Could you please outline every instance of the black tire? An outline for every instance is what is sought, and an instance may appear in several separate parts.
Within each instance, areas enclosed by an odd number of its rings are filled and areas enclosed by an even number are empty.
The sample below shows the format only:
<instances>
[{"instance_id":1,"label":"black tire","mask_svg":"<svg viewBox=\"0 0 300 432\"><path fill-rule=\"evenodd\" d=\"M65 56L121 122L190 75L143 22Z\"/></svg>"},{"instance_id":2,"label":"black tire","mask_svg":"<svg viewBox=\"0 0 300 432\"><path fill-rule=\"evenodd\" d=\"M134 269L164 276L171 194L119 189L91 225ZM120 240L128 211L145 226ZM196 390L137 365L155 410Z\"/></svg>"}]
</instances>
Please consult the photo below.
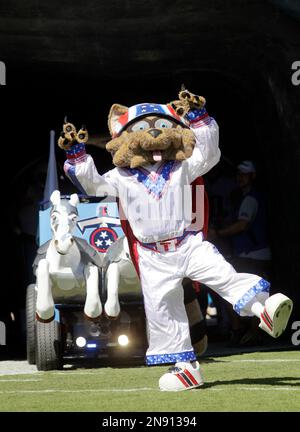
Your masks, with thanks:
<instances>
[{"instance_id":1,"label":"black tire","mask_svg":"<svg viewBox=\"0 0 300 432\"><path fill-rule=\"evenodd\" d=\"M35 356L36 357L36 318L35 319L36 313L36 295L35 286L36 285L32 284L27 287L26 298L26 340L27 360L29 364L36 364Z\"/></svg>"},{"instance_id":2,"label":"black tire","mask_svg":"<svg viewBox=\"0 0 300 432\"><path fill-rule=\"evenodd\" d=\"M62 368L62 360L61 337L61 332L60 323L54 320L49 323L43 323L36 320L36 365L38 370L42 371L57 370Z\"/></svg>"}]
</instances>

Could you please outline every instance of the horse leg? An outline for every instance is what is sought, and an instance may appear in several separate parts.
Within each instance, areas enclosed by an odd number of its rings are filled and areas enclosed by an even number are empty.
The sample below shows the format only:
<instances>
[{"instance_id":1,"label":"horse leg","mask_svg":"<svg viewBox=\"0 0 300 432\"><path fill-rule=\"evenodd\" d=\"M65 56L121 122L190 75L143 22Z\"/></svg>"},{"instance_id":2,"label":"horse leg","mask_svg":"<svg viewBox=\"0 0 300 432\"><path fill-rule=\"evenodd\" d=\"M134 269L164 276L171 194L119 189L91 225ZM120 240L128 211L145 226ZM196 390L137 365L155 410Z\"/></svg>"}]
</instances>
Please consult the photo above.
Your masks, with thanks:
<instances>
[{"instance_id":1,"label":"horse leg","mask_svg":"<svg viewBox=\"0 0 300 432\"><path fill-rule=\"evenodd\" d=\"M49 262L45 259L41 259L38 265L37 272L37 292L36 313L36 317L38 321L45 322L51 322L54 318L54 302L52 294L51 283L49 275Z\"/></svg>"},{"instance_id":2,"label":"horse leg","mask_svg":"<svg viewBox=\"0 0 300 432\"><path fill-rule=\"evenodd\" d=\"M105 313L109 319L113 319L117 318L120 313L120 307L118 295L118 291L120 276L119 268L117 263L111 263L108 268L106 276L107 280L107 300L104 306Z\"/></svg>"},{"instance_id":3,"label":"horse leg","mask_svg":"<svg viewBox=\"0 0 300 432\"><path fill-rule=\"evenodd\" d=\"M94 265L87 265L84 270L85 277L86 281L86 299L84 308L84 312L87 318L93 320L99 318L102 313L102 306L99 294L98 283L99 276L98 275L98 268Z\"/></svg>"}]
</instances>

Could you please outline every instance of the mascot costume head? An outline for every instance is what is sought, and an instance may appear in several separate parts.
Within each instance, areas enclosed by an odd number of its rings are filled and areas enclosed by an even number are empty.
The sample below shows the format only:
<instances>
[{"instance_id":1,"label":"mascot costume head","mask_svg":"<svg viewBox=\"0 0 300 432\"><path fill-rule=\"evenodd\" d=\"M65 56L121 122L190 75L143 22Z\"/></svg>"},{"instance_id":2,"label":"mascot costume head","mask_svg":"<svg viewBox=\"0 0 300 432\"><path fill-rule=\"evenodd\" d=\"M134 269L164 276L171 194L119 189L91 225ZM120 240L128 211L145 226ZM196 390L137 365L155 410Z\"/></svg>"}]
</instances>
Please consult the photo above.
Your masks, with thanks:
<instances>
[{"instance_id":1,"label":"mascot costume head","mask_svg":"<svg viewBox=\"0 0 300 432\"><path fill-rule=\"evenodd\" d=\"M114 165L118 167L126 167L135 168L163 161L173 160L182 161L190 157L192 154L195 143L195 138L193 133L189 128L186 116L191 109L191 105L195 108L201 109L205 103L205 99L194 95L183 88L179 94L179 100L166 104L146 103L134 105L129 108L123 105L115 104L111 107L109 115L108 124L112 139L111 141L107 143L106 148L112 155Z\"/></svg>"}]
</instances>

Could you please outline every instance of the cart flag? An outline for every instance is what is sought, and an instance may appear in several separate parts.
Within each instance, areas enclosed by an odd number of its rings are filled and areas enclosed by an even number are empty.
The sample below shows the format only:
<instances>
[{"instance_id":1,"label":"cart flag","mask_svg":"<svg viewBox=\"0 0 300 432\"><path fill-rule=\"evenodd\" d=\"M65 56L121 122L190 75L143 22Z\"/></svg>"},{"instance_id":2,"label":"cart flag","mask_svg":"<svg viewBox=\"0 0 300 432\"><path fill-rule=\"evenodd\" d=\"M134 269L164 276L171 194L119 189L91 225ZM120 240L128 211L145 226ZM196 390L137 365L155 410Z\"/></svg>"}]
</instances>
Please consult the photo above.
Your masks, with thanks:
<instances>
[{"instance_id":1,"label":"cart flag","mask_svg":"<svg viewBox=\"0 0 300 432\"><path fill-rule=\"evenodd\" d=\"M58 189L58 182L57 167L55 153L55 131L51 129L50 134L50 143L49 154L48 165L46 181L44 191L44 198L43 196L44 201L46 201L50 200L50 197L53 191Z\"/></svg>"}]
</instances>

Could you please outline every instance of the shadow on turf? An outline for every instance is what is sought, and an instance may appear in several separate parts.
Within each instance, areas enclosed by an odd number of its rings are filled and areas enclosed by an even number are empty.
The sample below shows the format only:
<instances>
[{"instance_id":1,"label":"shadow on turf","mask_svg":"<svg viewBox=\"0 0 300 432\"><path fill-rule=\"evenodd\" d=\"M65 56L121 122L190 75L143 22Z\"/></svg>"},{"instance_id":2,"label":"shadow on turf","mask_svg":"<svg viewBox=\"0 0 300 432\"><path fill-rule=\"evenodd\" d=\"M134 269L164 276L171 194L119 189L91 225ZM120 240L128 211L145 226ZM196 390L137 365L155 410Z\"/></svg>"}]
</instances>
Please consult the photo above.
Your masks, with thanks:
<instances>
[{"instance_id":1,"label":"shadow on turf","mask_svg":"<svg viewBox=\"0 0 300 432\"><path fill-rule=\"evenodd\" d=\"M199 357L201 358L197 358L197 359L200 363L201 364L218 363L222 363L225 361L223 360L222 360L214 358L209 357L205 358Z\"/></svg>"},{"instance_id":2,"label":"shadow on turf","mask_svg":"<svg viewBox=\"0 0 300 432\"><path fill-rule=\"evenodd\" d=\"M128 359L124 360L120 359L104 359L100 361L99 359L85 359L83 360L77 360L70 363L66 363L63 368L63 370L89 369L99 369L103 367L120 368L128 368L128 367L132 368L145 367L145 363L143 359L128 360ZM212 358L199 358L198 360L203 364L216 363L220 363L224 361ZM150 367L161 366L168 366L167 364L165 365L155 365Z\"/></svg>"},{"instance_id":3,"label":"shadow on turf","mask_svg":"<svg viewBox=\"0 0 300 432\"><path fill-rule=\"evenodd\" d=\"M226 381L217 381L205 383L201 388L210 388L221 385L236 385L240 384L247 385L258 385L281 386L285 386L300 387L299 377L271 377L269 378L251 378L241 379ZM297 380L299 382L290 382Z\"/></svg>"}]
</instances>

